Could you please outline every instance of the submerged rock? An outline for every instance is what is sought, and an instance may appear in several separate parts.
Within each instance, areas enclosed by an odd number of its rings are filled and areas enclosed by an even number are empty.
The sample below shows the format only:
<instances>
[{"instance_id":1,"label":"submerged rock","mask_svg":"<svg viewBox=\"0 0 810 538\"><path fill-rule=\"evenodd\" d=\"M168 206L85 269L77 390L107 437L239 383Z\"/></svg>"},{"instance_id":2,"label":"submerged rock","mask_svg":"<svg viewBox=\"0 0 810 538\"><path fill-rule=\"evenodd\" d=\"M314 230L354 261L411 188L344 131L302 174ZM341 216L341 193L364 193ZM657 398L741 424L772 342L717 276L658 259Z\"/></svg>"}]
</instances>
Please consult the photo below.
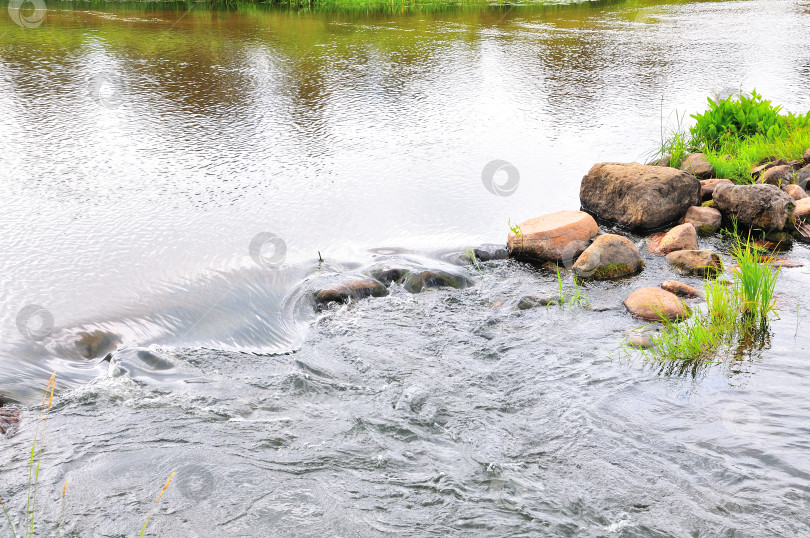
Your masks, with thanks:
<instances>
[{"instance_id":1,"label":"submerged rock","mask_svg":"<svg viewBox=\"0 0 810 538\"><path fill-rule=\"evenodd\" d=\"M694 225L690 223L686 223L674 227L662 237L658 245L657 250L661 253L665 254L680 250L693 250L698 248L697 237L697 232Z\"/></svg>"},{"instance_id":2,"label":"submerged rock","mask_svg":"<svg viewBox=\"0 0 810 538\"><path fill-rule=\"evenodd\" d=\"M394 266L384 263L378 263L373 265L364 271L370 277L381 282L387 286L394 282L401 282L410 271L406 268Z\"/></svg>"},{"instance_id":3,"label":"submerged rock","mask_svg":"<svg viewBox=\"0 0 810 538\"><path fill-rule=\"evenodd\" d=\"M381 282L375 279L367 278L355 278L314 291L314 297L316 302L319 306L323 306L327 305L331 302L343 303L352 300L357 300L368 297L380 297L388 295L387 287Z\"/></svg>"},{"instance_id":4,"label":"submerged rock","mask_svg":"<svg viewBox=\"0 0 810 538\"><path fill-rule=\"evenodd\" d=\"M546 306L558 303L558 298L544 295L545 296L525 296L521 298L516 306L516 309L521 310L525 310L541 306Z\"/></svg>"},{"instance_id":5,"label":"submerged rock","mask_svg":"<svg viewBox=\"0 0 810 538\"><path fill-rule=\"evenodd\" d=\"M705 154L701 153L696 153L688 156L682 163L680 169L690 173L699 179L706 179L714 177L715 171L711 163L707 159Z\"/></svg>"},{"instance_id":6,"label":"submerged rock","mask_svg":"<svg viewBox=\"0 0 810 538\"><path fill-rule=\"evenodd\" d=\"M682 274L689 275L694 275L703 277L710 276L714 276L722 271L723 268L721 258L714 252L707 250L680 250L666 255L666 261Z\"/></svg>"},{"instance_id":7,"label":"submerged rock","mask_svg":"<svg viewBox=\"0 0 810 538\"><path fill-rule=\"evenodd\" d=\"M101 330L96 330L92 332L82 332L78 334L78 339L75 343L76 348L82 357L90 359L101 357L114 350L122 343L121 337L116 334Z\"/></svg>"},{"instance_id":8,"label":"submerged rock","mask_svg":"<svg viewBox=\"0 0 810 538\"><path fill-rule=\"evenodd\" d=\"M673 294L660 288L652 287L646 287L634 291L625 299L624 304L630 314L636 317L649 321L659 321L662 316L670 320L683 319L687 318L691 313L689 308L683 301Z\"/></svg>"},{"instance_id":9,"label":"submerged rock","mask_svg":"<svg viewBox=\"0 0 810 538\"><path fill-rule=\"evenodd\" d=\"M729 221L734 217L742 226L758 228L765 230L783 230L791 221L796 203L789 195L777 187L769 184L743 185L729 185L723 184L716 187L713 197L715 203L714 207L722 213L724 218Z\"/></svg>"},{"instance_id":10,"label":"submerged rock","mask_svg":"<svg viewBox=\"0 0 810 538\"><path fill-rule=\"evenodd\" d=\"M661 284L661 288L680 297L691 298L703 297L703 294L698 289L681 282L673 280L667 280Z\"/></svg>"},{"instance_id":11,"label":"submerged rock","mask_svg":"<svg viewBox=\"0 0 810 538\"><path fill-rule=\"evenodd\" d=\"M789 185L785 185L783 188L784 191L795 200L798 200L809 197L808 196L804 189L800 186L796 184L791 184Z\"/></svg>"},{"instance_id":12,"label":"submerged rock","mask_svg":"<svg viewBox=\"0 0 810 538\"><path fill-rule=\"evenodd\" d=\"M519 259L559 262L574 259L585 250L589 243L597 234L599 229L595 220L585 212L579 211L564 210L525 221L519 225L519 236L512 230L508 237L508 247L511 255Z\"/></svg>"},{"instance_id":13,"label":"submerged rock","mask_svg":"<svg viewBox=\"0 0 810 538\"><path fill-rule=\"evenodd\" d=\"M462 275L440 270L424 270L426 271L410 272L406 277L403 285L406 290L412 293L419 293L429 288L446 287L451 287L456 289L460 289L468 287L472 285L472 281Z\"/></svg>"},{"instance_id":14,"label":"submerged rock","mask_svg":"<svg viewBox=\"0 0 810 538\"><path fill-rule=\"evenodd\" d=\"M654 344L651 338L648 334L638 334L636 335L628 335L627 340L627 344L632 347L639 349L645 349L653 347Z\"/></svg>"},{"instance_id":15,"label":"submerged rock","mask_svg":"<svg viewBox=\"0 0 810 538\"><path fill-rule=\"evenodd\" d=\"M700 182L689 173L672 168L642 165L637 163L600 163L594 165L582 181L580 191L580 198L583 209L602 221L614 222L632 229L650 230L662 227L679 220L690 206L700 205Z\"/></svg>"},{"instance_id":16,"label":"submerged rock","mask_svg":"<svg viewBox=\"0 0 810 538\"><path fill-rule=\"evenodd\" d=\"M701 181L701 198L703 201L707 201L711 199L714 191L717 185L725 183L728 184L733 185L733 181L726 179L716 179L707 179Z\"/></svg>"},{"instance_id":17,"label":"submerged rock","mask_svg":"<svg viewBox=\"0 0 810 538\"><path fill-rule=\"evenodd\" d=\"M684 223L691 223L695 228L698 234L702 236L710 235L716 232L720 227L722 223L722 214L716 209L709 207L693 206L688 209L684 218Z\"/></svg>"},{"instance_id":18,"label":"submerged rock","mask_svg":"<svg viewBox=\"0 0 810 538\"><path fill-rule=\"evenodd\" d=\"M508 258L508 250L505 245L487 244L473 249L475 255L479 261L484 262L495 260L502 260Z\"/></svg>"},{"instance_id":19,"label":"submerged rock","mask_svg":"<svg viewBox=\"0 0 810 538\"><path fill-rule=\"evenodd\" d=\"M573 273L582 278L592 278L598 280L603 280L631 275L641 270L644 264L637 247L627 238L614 234L606 234L598 237L580 256L572 267Z\"/></svg>"},{"instance_id":20,"label":"submerged rock","mask_svg":"<svg viewBox=\"0 0 810 538\"><path fill-rule=\"evenodd\" d=\"M794 171L790 164L784 164L779 166L775 166L764 171L759 177L758 182L764 184L770 184L779 187L792 183Z\"/></svg>"}]
</instances>

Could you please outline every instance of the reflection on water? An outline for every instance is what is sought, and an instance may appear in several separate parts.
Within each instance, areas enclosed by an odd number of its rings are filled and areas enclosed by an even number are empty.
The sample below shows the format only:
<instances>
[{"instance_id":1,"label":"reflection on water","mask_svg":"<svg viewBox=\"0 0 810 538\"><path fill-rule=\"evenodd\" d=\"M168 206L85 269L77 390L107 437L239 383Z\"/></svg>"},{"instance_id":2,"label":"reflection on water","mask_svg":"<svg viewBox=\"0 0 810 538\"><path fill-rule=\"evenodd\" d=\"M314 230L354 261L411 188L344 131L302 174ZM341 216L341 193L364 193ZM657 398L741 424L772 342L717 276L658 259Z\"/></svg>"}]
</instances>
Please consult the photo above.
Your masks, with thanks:
<instances>
[{"instance_id":1,"label":"reflection on water","mask_svg":"<svg viewBox=\"0 0 810 538\"><path fill-rule=\"evenodd\" d=\"M27 404L54 369L62 389L50 421L47 460L40 483L47 497L70 481L67 534L109 536L140 526L155 491L173 470L179 473L150 529L164 536L249 535L271 527L280 534L353 535L397 534L776 535L807 533L810 490L806 348L805 303L806 268L783 270L780 310L769 345L732 365L685 374L608 356L636 324L619 306L631 286L656 285L672 275L661 259L651 257L639 278L586 286L594 310L515 309L522 297L554 292L556 276L508 261L452 266L472 287L413 294L395 283L387 297L317 313L308 301L312 283L335 272L362 273L375 263L398 258L435 270L463 259L465 247L504 242L508 223L578 204L579 179L595 161L643 159L674 111L702 109L705 95L752 87L791 110L810 109L810 48L805 37L810 14L804 2L743 2L597 2L574 6L413 9L402 12L290 12L240 6L235 10L171 9L161 5L81 8L51 4L40 26L24 29L0 11L0 201L0 390ZM26 453L32 433L32 411L27 409L17 437L0 440L0 494L15 514L24 510ZM489 190L481 177L495 160L493 180L502 186L514 169L517 185ZM59 506L42 503L42 528L55 528ZM790 257L808 261L807 249L796 245Z\"/></svg>"}]
</instances>

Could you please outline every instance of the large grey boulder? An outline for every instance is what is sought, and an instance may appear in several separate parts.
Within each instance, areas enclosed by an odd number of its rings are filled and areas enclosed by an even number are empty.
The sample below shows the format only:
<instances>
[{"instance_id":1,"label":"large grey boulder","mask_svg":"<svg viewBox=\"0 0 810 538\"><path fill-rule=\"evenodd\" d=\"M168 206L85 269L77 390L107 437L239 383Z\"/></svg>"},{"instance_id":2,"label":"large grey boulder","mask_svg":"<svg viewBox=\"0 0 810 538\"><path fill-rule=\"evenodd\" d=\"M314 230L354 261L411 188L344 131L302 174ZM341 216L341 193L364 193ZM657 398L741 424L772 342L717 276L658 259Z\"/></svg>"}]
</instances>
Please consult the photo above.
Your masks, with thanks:
<instances>
[{"instance_id":1,"label":"large grey boulder","mask_svg":"<svg viewBox=\"0 0 810 538\"><path fill-rule=\"evenodd\" d=\"M726 220L736 219L739 224L748 227L757 228L768 231L781 231L791 222L795 206L794 200L786 193L774 185L766 184L744 185L733 185L721 184L716 187L713 195L714 207L719 210Z\"/></svg>"},{"instance_id":2,"label":"large grey boulder","mask_svg":"<svg viewBox=\"0 0 810 538\"><path fill-rule=\"evenodd\" d=\"M687 172L668 167L650 166L633 163L600 163L593 166L589 172L583 177L580 190L580 200L583 209L601 221L614 222L631 229L648 230L660 228L678 221L685 213L688 208L700 204L701 188L700 181Z\"/></svg>"}]
</instances>

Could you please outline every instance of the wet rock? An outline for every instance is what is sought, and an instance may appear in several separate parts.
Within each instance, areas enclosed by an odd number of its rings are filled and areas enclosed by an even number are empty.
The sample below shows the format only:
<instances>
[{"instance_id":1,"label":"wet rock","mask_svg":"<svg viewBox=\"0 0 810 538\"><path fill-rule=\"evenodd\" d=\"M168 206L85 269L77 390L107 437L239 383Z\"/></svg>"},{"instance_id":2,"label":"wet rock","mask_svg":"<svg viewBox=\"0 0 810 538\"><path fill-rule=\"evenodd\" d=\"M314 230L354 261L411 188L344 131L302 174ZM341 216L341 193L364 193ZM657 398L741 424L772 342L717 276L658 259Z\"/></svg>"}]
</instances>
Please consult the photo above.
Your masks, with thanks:
<instances>
[{"instance_id":1,"label":"wet rock","mask_svg":"<svg viewBox=\"0 0 810 538\"><path fill-rule=\"evenodd\" d=\"M661 288L677 296L687 298L694 298L703 297L703 294L698 289L681 282L673 280L667 280L661 284Z\"/></svg>"},{"instance_id":2,"label":"wet rock","mask_svg":"<svg viewBox=\"0 0 810 538\"><path fill-rule=\"evenodd\" d=\"M804 198L795 202L795 207L794 214L796 219L806 221L810 215L810 198Z\"/></svg>"},{"instance_id":3,"label":"wet rock","mask_svg":"<svg viewBox=\"0 0 810 538\"><path fill-rule=\"evenodd\" d=\"M325 287L314 292L314 296L316 303L320 306L325 306L332 302L342 303L369 297L381 297L387 295L388 291L385 285L381 282L375 279L367 278L355 278Z\"/></svg>"},{"instance_id":4,"label":"wet rock","mask_svg":"<svg viewBox=\"0 0 810 538\"><path fill-rule=\"evenodd\" d=\"M5 407L5 397L0 393L0 434L4 434L11 431L18 423L20 418L19 409Z\"/></svg>"},{"instance_id":5,"label":"wet rock","mask_svg":"<svg viewBox=\"0 0 810 538\"><path fill-rule=\"evenodd\" d=\"M522 297L516 306L516 309L521 310L526 310L540 306L546 306L558 303L558 298L544 295L545 296L526 296Z\"/></svg>"},{"instance_id":6,"label":"wet rock","mask_svg":"<svg viewBox=\"0 0 810 538\"><path fill-rule=\"evenodd\" d=\"M683 319L687 318L691 313L689 309L682 300L673 294L660 288L652 287L646 287L634 291L625 299L624 304L628 311L635 317L650 321L658 321L662 316L670 320Z\"/></svg>"},{"instance_id":7,"label":"wet rock","mask_svg":"<svg viewBox=\"0 0 810 538\"><path fill-rule=\"evenodd\" d=\"M648 334L640 334L638 335L629 335L627 338L627 344L632 347L639 349L647 349L653 347L654 344L651 338Z\"/></svg>"},{"instance_id":8,"label":"wet rock","mask_svg":"<svg viewBox=\"0 0 810 538\"><path fill-rule=\"evenodd\" d=\"M695 228L698 234L702 236L710 235L716 232L720 227L722 223L722 216L720 212L713 208L709 207L693 206L688 209L684 218L684 223L691 223Z\"/></svg>"},{"instance_id":9,"label":"wet rock","mask_svg":"<svg viewBox=\"0 0 810 538\"><path fill-rule=\"evenodd\" d=\"M739 224L746 227L752 227L767 230L783 230L791 221L796 203L787 193L772 185L767 184L745 185L729 185L723 184L716 187L713 197L715 203L714 207L722 213L724 218L729 221L735 217Z\"/></svg>"},{"instance_id":10,"label":"wet rock","mask_svg":"<svg viewBox=\"0 0 810 538\"><path fill-rule=\"evenodd\" d=\"M688 156L682 163L680 169L690 173L699 179L709 179L715 175L715 171L712 165L706 158L705 154L701 153L696 153Z\"/></svg>"},{"instance_id":11,"label":"wet rock","mask_svg":"<svg viewBox=\"0 0 810 538\"><path fill-rule=\"evenodd\" d=\"M429 288L446 287L451 287L456 289L460 289L468 287L472 285L471 281L462 275L440 270L411 271L406 277L403 285L406 290L412 293L419 293Z\"/></svg>"},{"instance_id":12,"label":"wet rock","mask_svg":"<svg viewBox=\"0 0 810 538\"><path fill-rule=\"evenodd\" d=\"M789 250L793 244L793 238L791 234L784 232L771 232L766 234L763 239L752 241L757 245L766 250L774 252Z\"/></svg>"},{"instance_id":13,"label":"wet rock","mask_svg":"<svg viewBox=\"0 0 810 538\"><path fill-rule=\"evenodd\" d=\"M806 190L808 189L808 182L810 182L810 164L805 166L796 172L795 177L796 184Z\"/></svg>"},{"instance_id":14,"label":"wet rock","mask_svg":"<svg viewBox=\"0 0 810 538\"><path fill-rule=\"evenodd\" d=\"M627 238L614 234L605 234L598 237L579 257L572 267L573 273L582 278L592 278L598 280L603 280L631 275L641 270L644 264L637 247Z\"/></svg>"},{"instance_id":15,"label":"wet rock","mask_svg":"<svg viewBox=\"0 0 810 538\"><path fill-rule=\"evenodd\" d=\"M508 251L507 246L495 244L487 244L473 249L475 255L479 261L483 262L495 260L502 260L508 258Z\"/></svg>"},{"instance_id":16,"label":"wet rock","mask_svg":"<svg viewBox=\"0 0 810 538\"><path fill-rule=\"evenodd\" d=\"M734 185L732 181L727 179L718 179L707 179L701 181L701 199L704 201L710 200L717 185L725 183Z\"/></svg>"},{"instance_id":17,"label":"wet rock","mask_svg":"<svg viewBox=\"0 0 810 538\"><path fill-rule=\"evenodd\" d=\"M666 255L666 261L680 273L686 275L693 275L702 277L711 276L715 276L722 271L722 262L718 254L708 250L680 250Z\"/></svg>"},{"instance_id":18,"label":"wet rock","mask_svg":"<svg viewBox=\"0 0 810 538\"><path fill-rule=\"evenodd\" d=\"M580 198L583 209L602 221L614 222L632 229L650 230L662 227L679 220L689 207L700 203L700 182L689 173L672 168L641 165L637 163L601 163L594 165L582 181L580 191Z\"/></svg>"},{"instance_id":19,"label":"wet rock","mask_svg":"<svg viewBox=\"0 0 810 538\"><path fill-rule=\"evenodd\" d=\"M770 261L774 267L787 268L797 268L805 266L803 263L797 260L790 259L784 258L775 258Z\"/></svg>"},{"instance_id":20,"label":"wet rock","mask_svg":"<svg viewBox=\"0 0 810 538\"><path fill-rule=\"evenodd\" d=\"M116 334L100 330L96 330L91 332L80 332L75 345L80 355L85 358L90 359L101 357L114 350L122 343L121 337Z\"/></svg>"},{"instance_id":21,"label":"wet rock","mask_svg":"<svg viewBox=\"0 0 810 538\"><path fill-rule=\"evenodd\" d=\"M651 235L646 241L647 248L650 253L657 254L661 254L659 247L661 241L666 234L666 232L662 232Z\"/></svg>"},{"instance_id":22,"label":"wet rock","mask_svg":"<svg viewBox=\"0 0 810 538\"><path fill-rule=\"evenodd\" d=\"M778 187L792 183L794 172L793 168L789 164L785 164L767 169L759 176L758 183L774 185Z\"/></svg>"},{"instance_id":23,"label":"wet rock","mask_svg":"<svg viewBox=\"0 0 810 538\"><path fill-rule=\"evenodd\" d=\"M409 269L394 266L383 263L378 263L366 269L365 274L382 283L387 286L395 282L401 282L409 272Z\"/></svg>"},{"instance_id":24,"label":"wet rock","mask_svg":"<svg viewBox=\"0 0 810 538\"><path fill-rule=\"evenodd\" d=\"M808 197L807 193L805 192L803 188L798 185L791 184L789 185L785 185L782 189L790 196L795 200L799 200Z\"/></svg>"},{"instance_id":25,"label":"wet rock","mask_svg":"<svg viewBox=\"0 0 810 538\"><path fill-rule=\"evenodd\" d=\"M508 247L511 255L519 259L525 259L539 261L552 261L557 262L574 259L587 247L591 239L597 235L599 229L595 220L585 212L565 210L528 220L519 225L519 236L512 231L508 237Z\"/></svg>"},{"instance_id":26,"label":"wet rock","mask_svg":"<svg viewBox=\"0 0 810 538\"><path fill-rule=\"evenodd\" d=\"M690 223L686 223L674 227L662 237L657 247L658 252L665 254L680 250L694 250L698 248L697 237L697 232L694 225Z\"/></svg>"},{"instance_id":27,"label":"wet rock","mask_svg":"<svg viewBox=\"0 0 810 538\"><path fill-rule=\"evenodd\" d=\"M752 168L750 172L753 178L755 179L761 175L765 171L777 166L782 166L788 164L787 160L783 159L775 160L772 156L762 160L757 167Z\"/></svg>"}]
</instances>

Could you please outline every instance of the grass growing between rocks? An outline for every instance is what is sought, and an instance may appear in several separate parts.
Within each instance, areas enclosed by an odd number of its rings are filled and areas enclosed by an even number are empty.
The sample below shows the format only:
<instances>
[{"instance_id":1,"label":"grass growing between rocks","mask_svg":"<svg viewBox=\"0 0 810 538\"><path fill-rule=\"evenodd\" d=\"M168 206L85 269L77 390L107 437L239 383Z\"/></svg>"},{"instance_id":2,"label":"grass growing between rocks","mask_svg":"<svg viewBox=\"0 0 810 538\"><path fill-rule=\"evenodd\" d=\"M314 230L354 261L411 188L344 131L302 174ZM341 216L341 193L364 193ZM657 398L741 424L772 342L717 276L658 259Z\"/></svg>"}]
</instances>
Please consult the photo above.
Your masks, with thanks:
<instances>
[{"instance_id":1,"label":"grass growing between rocks","mask_svg":"<svg viewBox=\"0 0 810 538\"><path fill-rule=\"evenodd\" d=\"M695 311L690 319L679 323L661 315L662 330L657 335L651 335L652 347L641 352L645 358L658 362L680 361L705 363L732 355L736 356L764 340L768 335L770 318L776 314L774 292L780 269L774 269L769 258L763 256L758 248L751 243L750 236L744 240L737 236L732 251L732 256L736 264L731 281L707 279L705 287L706 310Z\"/></svg>"}]
</instances>

